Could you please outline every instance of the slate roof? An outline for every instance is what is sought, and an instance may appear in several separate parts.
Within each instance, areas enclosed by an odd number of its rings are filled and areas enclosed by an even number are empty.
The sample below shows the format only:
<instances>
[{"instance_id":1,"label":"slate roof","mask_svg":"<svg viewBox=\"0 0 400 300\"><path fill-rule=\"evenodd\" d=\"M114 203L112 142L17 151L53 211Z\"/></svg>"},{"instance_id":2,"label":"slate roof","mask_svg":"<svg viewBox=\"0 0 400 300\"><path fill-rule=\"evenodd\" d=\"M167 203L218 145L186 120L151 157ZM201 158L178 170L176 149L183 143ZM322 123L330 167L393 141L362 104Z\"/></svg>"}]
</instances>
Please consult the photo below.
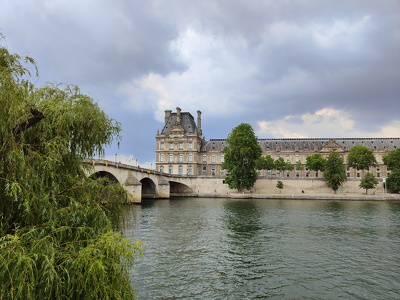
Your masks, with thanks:
<instances>
[{"instance_id":1,"label":"slate roof","mask_svg":"<svg viewBox=\"0 0 400 300\"><path fill-rule=\"evenodd\" d=\"M189 112L181 112L181 117L180 124L183 128L185 134L192 134L196 133L197 129L197 127L193 117ZM161 134L170 134L171 127L175 125L177 118L177 113L171 113L170 117L169 118L161 132Z\"/></svg>"},{"instance_id":2,"label":"slate roof","mask_svg":"<svg viewBox=\"0 0 400 300\"><path fill-rule=\"evenodd\" d=\"M339 144L344 151L348 151L353 147L357 145L362 145L375 150L392 150L400 148L400 138L280 138L278 139L258 139L258 143L262 147L263 151L270 151L274 152L283 151L292 151L296 152L311 151L321 151L324 146L332 139L338 144ZM206 142L202 150L205 151L221 151L227 144L225 139L212 139Z\"/></svg>"}]
</instances>

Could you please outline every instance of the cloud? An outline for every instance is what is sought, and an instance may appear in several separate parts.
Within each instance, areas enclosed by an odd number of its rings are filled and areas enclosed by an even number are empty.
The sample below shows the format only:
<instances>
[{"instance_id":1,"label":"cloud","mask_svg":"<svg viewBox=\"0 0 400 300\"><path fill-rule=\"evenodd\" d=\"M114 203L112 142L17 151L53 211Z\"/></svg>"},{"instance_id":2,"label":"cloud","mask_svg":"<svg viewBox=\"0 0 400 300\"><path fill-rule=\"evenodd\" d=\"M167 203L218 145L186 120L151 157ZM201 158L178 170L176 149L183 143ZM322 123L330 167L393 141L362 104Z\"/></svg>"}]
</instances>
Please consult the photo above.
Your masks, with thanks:
<instances>
[{"instance_id":1,"label":"cloud","mask_svg":"<svg viewBox=\"0 0 400 300\"><path fill-rule=\"evenodd\" d=\"M154 158L154 134L163 124L164 110L179 107L194 114L199 108L203 113L203 133L213 138L225 138L234 126L246 122L259 127L260 134L278 136L361 136L397 134L400 105L400 58L398 54L400 46L400 2L396 0L377 1L373 0L306 1L244 0L199 1L173 0L141 0L29 1L1 0L0 29L7 39L7 46L12 53L28 54L37 60L40 75L37 86L47 81L78 84L84 92L89 93L110 116L122 122L124 128L122 146L109 149L111 155L132 153L145 162Z\"/></svg>"},{"instance_id":2,"label":"cloud","mask_svg":"<svg viewBox=\"0 0 400 300\"><path fill-rule=\"evenodd\" d=\"M302 138L325 137L331 138L352 137L398 137L400 130L400 120L394 120L376 128L375 131L367 131L357 126L357 124L352 115L348 112L327 107L312 113L307 113L299 115L289 115L277 120L271 122L265 121L257 121L258 129L255 130L259 137L266 136L276 138Z\"/></svg>"}]
</instances>

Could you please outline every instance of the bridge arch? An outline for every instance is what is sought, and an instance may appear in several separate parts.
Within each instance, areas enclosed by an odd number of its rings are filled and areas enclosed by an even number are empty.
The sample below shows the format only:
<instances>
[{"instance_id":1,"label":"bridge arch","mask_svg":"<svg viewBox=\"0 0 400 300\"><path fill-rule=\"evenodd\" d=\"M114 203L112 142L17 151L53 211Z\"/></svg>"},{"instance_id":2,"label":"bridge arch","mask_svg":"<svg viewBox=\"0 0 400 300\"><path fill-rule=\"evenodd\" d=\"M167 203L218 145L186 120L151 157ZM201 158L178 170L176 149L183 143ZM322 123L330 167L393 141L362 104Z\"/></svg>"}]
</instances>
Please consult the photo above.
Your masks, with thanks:
<instances>
[{"instance_id":1,"label":"bridge arch","mask_svg":"<svg viewBox=\"0 0 400 300\"><path fill-rule=\"evenodd\" d=\"M107 178L113 183L119 183L119 180L110 172L106 171L102 170L104 171L98 171L89 176L89 178L95 179L102 178Z\"/></svg>"},{"instance_id":2,"label":"bridge arch","mask_svg":"<svg viewBox=\"0 0 400 300\"><path fill-rule=\"evenodd\" d=\"M193 193L193 190L188 186L182 183L174 181L169 181L170 187L170 194L176 194L189 193Z\"/></svg>"},{"instance_id":3,"label":"bridge arch","mask_svg":"<svg viewBox=\"0 0 400 300\"><path fill-rule=\"evenodd\" d=\"M147 177L144 178L140 180L140 182L142 185L142 198L156 198L157 192L156 185L153 180Z\"/></svg>"}]
</instances>

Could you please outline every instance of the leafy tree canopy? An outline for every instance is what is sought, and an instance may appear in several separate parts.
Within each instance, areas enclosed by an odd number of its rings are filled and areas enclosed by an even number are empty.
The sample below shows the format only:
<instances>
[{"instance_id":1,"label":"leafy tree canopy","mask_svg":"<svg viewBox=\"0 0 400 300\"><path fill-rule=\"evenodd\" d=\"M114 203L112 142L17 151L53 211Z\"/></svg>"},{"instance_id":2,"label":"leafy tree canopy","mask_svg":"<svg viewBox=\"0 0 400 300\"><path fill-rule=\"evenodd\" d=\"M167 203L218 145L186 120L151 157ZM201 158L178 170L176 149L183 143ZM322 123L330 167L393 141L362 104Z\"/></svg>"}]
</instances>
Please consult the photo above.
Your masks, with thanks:
<instances>
[{"instance_id":1,"label":"leafy tree canopy","mask_svg":"<svg viewBox=\"0 0 400 300\"><path fill-rule=\"evenodd\" d=\"M346 168L341 157L339 153L335 152L331 152L327 158L324 170L324 176L326 180L327 184L327 186L331 188L336 192L337 190L343 183L347 181L346 172Z\"/></svg>"},{"instance_id":2,"label":"leafy tree canopy","mask_svg":"<svg viewBox=\"0 0 400 300\"><path fill-rule=\"evenodd\" d=\"M127 268L132 261L135 251L140 251L140 243L133 244L113 231L109 216L114 207L113 203L123 203L127 197L125 191L119 185L105 184L104 180L91 180L86 177L81 163L83 158L104 154L104 145L110 144L120 131L120 125L105 115L91 98L82 94L76 86L48 85L38 89L30 82L30 69L37 70L33 59L9 53L6 48L0 46L0 249L1 270L0 275L0 299L131 299L134 295Z\"/></svg>"},{"instance_id":3,"label":"leafy tree canopy","mask_svg":"<svg viewBox=\"0 0 400 300\"><path fill-rule=\"evenodd\" d=\"M281 190L282 188L283 190L284 185L282 181L277 181L276 187Z\"/></svg>"},{"instance_id":4,"label":"leafy tree canopy","mask_svg":"<svg viewBox=\"0 0 400 300\"><path fill-rule=\"evenodd\" d=\"M386 180L387 187L391 189L400 190L400 169L394 169L390 174Z\"/></svg>"},{"instance_id":5,"label":"leafy tree canopy","mask_svg":"<svg viewBox=\"0 0 400 300\"><path fill-rule=\"evenodd\" d=\"M368 147L362 145L358 145L356 146L355 146L350 150L347 158L348 162L347 163L349 167L356 168L360 170L365 170L370 168L368 167L376 166L376 159L373 153L373 149L369 149Z\"/></svg>"},{"instance_id":6,"label":"leafy tree canopy","mask_svg":"<svg viewBox=\"0 0 400 300\"><path fill-rule=\"evenodd\" d=\"M243 123L233 129L227 139L228 146L224 148L225 159L222 165L223 169L227 170L228 174L225 180L231 189L238 189L238 191L242 191L244 189L251 189L254 185L257 179L257 162L259 162L262 150L258 143L252 127L249 124Z\"/></svg>"},{"instance_id":7,"label":"leafy tree canopy","mask_svg":"<svg viewBox=\"0 0 400 300\"><path fill-rule=\"evenodd\" d=\"M279 171L292 170L294 169L294 166L291 164L287 162L286 163L282 157L280 157L276 159L274 163L275 167L275 169Z\"/></svg>"},{"instance_id":8,"label":"leafy tree canopy","mask_svg":"<svg viewBox=\"0 0 400 300\"><path fill-rule=\"evenodd\" d=\"M295 165L296 170L301 171L299 170L304 170L304 165L300 162L302 161L297 161Z\"/></svg>"},{"instance_id":9,"label":"leafy tree canopy","mask_svg":"<svg viewBox=\"0 0 400 300\"><path fill-rule=\"evenodd\" d=\"M378 183L378 181L377 179L372 173L368 172L362 177L359 187L365 189L367 194L369 189L371 189L375 188Z\"/></svg>"},{"instance_id":10,"label":"leafy tree canopy","mask_svg":"<svg viewBox=\"0 0 400 300\"><path fill-rule=\"evenodd\" d=\"M275 169L275 166L273 158L269 155L264 156L260 156L259 160L257 162L256 169L259 170L271 170Z\"/></svg>"},{"instance_id":11,"label":"leafy tree canopy","mask_svg":"<svg viewBox=\"0 0 400 300\"><path fill-rule=\"evenodd\" d=\"M384 164L389 168L392 170L400 170L400 149L396 149L396 150L389 151L388 154L383 157Z\"/></svg>"},{"instance_id":12,"label":"leafy tree canopy","mask_svg":"<svg viewBox=\"0 0 400 300\"><path fill-rule=\"evenodd\" d=\"M318 153L317 153L307 156L306 161L306 168L307 168L314 171L324 171L326 162L326 159L322 157L322 155Z\"/></svg>"}]
</instances>

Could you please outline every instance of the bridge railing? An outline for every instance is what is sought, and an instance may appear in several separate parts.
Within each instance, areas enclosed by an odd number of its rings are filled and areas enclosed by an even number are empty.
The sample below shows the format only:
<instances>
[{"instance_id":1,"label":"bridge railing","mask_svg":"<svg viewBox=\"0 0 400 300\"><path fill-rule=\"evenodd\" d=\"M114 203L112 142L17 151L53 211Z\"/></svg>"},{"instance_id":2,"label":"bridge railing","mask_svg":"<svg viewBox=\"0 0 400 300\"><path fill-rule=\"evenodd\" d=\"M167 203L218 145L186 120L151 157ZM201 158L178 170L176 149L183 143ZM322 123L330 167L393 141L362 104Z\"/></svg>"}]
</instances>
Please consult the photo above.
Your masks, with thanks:
<instances>
[{"instance_id":1,"label":"bridge railing","mask_svg":"<svg viewBox=\"0 0 400 300\"><path fill-rule=\"evenodd\" d=\"M211 177L215 178L218 177L225 178L225 176L200 175L187 175L171 174L162 172L152 169L143 168L139 166L133 166L131 165L113 161L101 159L84 159L83 163L86 164L90 164L94 166L97 165L101 165L109 167L113 167L123 169L133 170L139 172L150 174L158 175L166 177L175 178L190 178L207 177Z\"/></svg>"}]
</instances>

